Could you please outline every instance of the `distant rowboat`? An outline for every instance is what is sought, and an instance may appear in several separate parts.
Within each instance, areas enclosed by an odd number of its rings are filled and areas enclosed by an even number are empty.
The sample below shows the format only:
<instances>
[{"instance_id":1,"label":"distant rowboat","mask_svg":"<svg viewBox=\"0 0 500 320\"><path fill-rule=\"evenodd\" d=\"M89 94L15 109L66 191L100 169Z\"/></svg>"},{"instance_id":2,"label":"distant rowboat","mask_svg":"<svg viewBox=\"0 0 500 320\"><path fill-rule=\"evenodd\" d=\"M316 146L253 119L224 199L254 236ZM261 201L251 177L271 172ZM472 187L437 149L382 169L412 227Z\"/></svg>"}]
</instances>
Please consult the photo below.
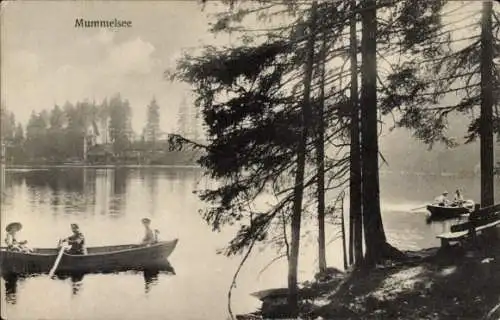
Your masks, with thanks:
<instances>
[{"instance_id":1,"label":"distant rowboat","mask_svg":"<svg viewBox=\"0 0 500 320\"><path fill-rule=\"evenodd\" d=\"M87 248L88 254L84 255L74 255L64 254L57 269L59 273L66 273L79 272L83 273L102 272L115 272L133 270L158 269L168 264L167 259L176 247L178 239L170 241L164 241L148 246L134 244L96 247L91 247ZM3 274L8 273L24 274L35 273L48 273L54 264L58 253L59 249L55 248L51 248L47 249L43 248L33 249L33 252L27 253L11 251L4 248L0 248L0 269Z\"/></svg>"},{"instance_id":2,"label":"distant rowboat","mask_svg":"<svg viewBox=\"0 0 500 320\"><path fill-rule=\"evenodd\" d=\"M479 208L479 204L475 204L471 200L467 200L462 206L442 206L436 205L430 204L432 205L427 205L427 209L431 214L431 218L443 219L447 219L459 217L465 214L468 214L473 211Z\"/></svg>"}]
</instances>

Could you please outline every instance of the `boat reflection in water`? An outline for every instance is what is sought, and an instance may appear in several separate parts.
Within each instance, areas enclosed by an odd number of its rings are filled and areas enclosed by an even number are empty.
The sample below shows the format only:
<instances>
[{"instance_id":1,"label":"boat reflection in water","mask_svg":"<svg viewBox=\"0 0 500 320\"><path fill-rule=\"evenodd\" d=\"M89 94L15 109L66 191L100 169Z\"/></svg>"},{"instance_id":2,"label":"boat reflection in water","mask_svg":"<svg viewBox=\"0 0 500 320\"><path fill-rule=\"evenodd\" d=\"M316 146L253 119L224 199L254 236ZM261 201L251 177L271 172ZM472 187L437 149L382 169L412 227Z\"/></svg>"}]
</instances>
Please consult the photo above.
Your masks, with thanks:
<instances>
[{"instance_id":1,"label":"boat reflection in water","mask_svg":"<svg viewBox=\"0 0 500 320\"><path fill-rule=\"evenodd\" d=\"M144 271L143 273L144 277L145 287L145 292L146 294L149 293L149 292L153 286L157 284L159 272L157 271Z\"/></svg>"},{"instance_id":2,"label":"boat reflection in water","mask_svg":"<svg viewBox=\"0 0 500 320\"><path fill-rule=\"evenodd\" d=\"M147 270L143 270L142 272L144 280L145 286L145 293L148 294L152 287L158 283L158 277L160 273L164 273L168 274L175 275L175 270L168 261L167 262L161 269Z\"/></svg>"},{"instance_id":3,"label":"boat reflection in water","mask_svg":"<svg viewBox=\"0 0 500 320\"><path fill-rule=\"evenodd\" d=\"M426 224L430 226L434 231L435 234L445 233L450 231L450 228L454 225L465 222L468 220L468 216L462 216L450 218L440 217L433 217L432 215L428 215L426 218Z\"/></svg>"},{"instance_id":4,"label":"boat reflection in water","mask_svg":"<svg viewBox=\"0 0 500 320\"><path fill-rule=\"evenodd\" d=\"M64 280L70 279L71 284L72 288L72 294L76 296L79 292L82 286L82 281L85 275L85 273L80 273L74 272L76 273L64 274L57 274L55 279L62 280L66 281Z\"/></svg>"},{"instance_id":5,"label":"boat reflection in water","mask_svg":"<svg viewBox=\"0 0 500 320\"><path fill-rule=\"evenodd\" d=\"M16 296L18 285L18 281L23 281L22 277L19 276L14 274L9 274L11 275L4 275L3 278L5 282L5 286L6 302L10 304L16 304Z\"/></svg>"},{"instance_id":6,"label":"boat reflection in water","mask_svg":"<svg viewBox=\"0 0 500 320\"><path fill-rule=\"evenodd\" d=\"M132 270L125 273L143 274L145 294L148 294L152 287L158 283L160 274L175 275L175 270L168 261L160 268L152 270L151 269L145 270ZM15 305L17 301L18 284L29 277L44 277L48 276L44 274L40 275L29 275L31 276L14 274L10 273L11 274L3 274L2 277L5 283L5 298L7 303L10 304ZM72 295L75 296L79 294L82 290L85 276L91 273L71 272L73 273L56 273L54 280L65 281L69 280L71 284Z\"/></svg>"}]
</instances>

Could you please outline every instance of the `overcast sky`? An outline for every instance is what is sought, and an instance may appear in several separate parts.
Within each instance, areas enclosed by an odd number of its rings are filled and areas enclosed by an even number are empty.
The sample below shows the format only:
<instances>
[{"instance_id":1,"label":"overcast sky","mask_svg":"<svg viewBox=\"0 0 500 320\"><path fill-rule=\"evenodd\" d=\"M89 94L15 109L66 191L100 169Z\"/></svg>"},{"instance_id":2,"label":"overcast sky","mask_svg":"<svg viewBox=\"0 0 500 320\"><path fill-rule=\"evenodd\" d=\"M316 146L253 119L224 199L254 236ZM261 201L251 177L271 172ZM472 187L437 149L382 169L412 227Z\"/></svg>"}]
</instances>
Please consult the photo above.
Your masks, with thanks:
<instances>
[{"instance_id":1,"label":"overcast sky","mask_svg":"<svg viewBox=\"0 0 500 320\"><path fill-rule=\"evenodd\" d=\"M1 31L1 60L2 100L21 122L26 123L32 110L38 111L54 107L55 103L61 105L68 101L73 102L87 98L100 102L105 97L120 92L122 96L130 101L134 116L133 125L137 132L142 128L145 118L145 108L154 95L161 109L163 130L175 129L178 106L188 87L178 84L171 84L163 79L163 72L171 66L183 48L198 47L203 43L212 44L227 41L219 35L216 39L208 31L208 13L223 9L222 5L211 4L203 11L198 1L122 1L118 2L76 1L53 2L41 1L16 1L2 4ZM132 27L110 30L91 28L74 28L76 18L95 20L120 19L132 21Z\"/></svg>"},{"instance_id":2,"label":"overcast sky","mask_svg":"<svg viewBox=\"0 0 500 320\"><path fill-rule=\"evenodd\" d=\"M134 118L133 127L139 133L144 124L147 105L154 95L161 109L163 131L170 131L176 128L178 106L181 101L189 92L189 86L177 83L170 83L163 78L163 72L172 66L182 51L188 48L198 48L205 44L228 44L228 37L220 35L216 37L208 32L210 13L229 9L226 5L211 0L204 11L198 0L164 1L29 1L2 2L1 33L1 90L2 100L21 122L26 123L32 110L50 109L56 104L62 105L67 101L74 102L85 99L94 99L98 102L118 92L132 104ZM77 17L92 20L124 19L132 21L132 27L116 29L74 28ZM454 12L444 19L452 21L452 26L463 24L473 12L480 9L480 3L469 2L465 5L456 3L464 9Z\"/></svg>"}]
</instances>

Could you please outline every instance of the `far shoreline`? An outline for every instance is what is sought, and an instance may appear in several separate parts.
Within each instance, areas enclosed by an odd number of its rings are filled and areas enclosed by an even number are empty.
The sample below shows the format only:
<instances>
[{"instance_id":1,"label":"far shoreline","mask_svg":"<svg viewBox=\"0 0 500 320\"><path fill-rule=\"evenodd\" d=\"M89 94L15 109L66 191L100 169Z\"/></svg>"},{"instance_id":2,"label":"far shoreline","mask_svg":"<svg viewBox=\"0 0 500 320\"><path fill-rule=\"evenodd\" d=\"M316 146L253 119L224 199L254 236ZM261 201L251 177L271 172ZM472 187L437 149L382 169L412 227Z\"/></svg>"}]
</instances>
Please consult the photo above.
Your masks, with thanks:
<instances>
[{"instance_id":1,"label":"far shoreline","mask_svg":"<svg viewBox=\"0 0 500 320\"><path fill-rule=\"evenodd\" d=\"M103 169L117 169L121 168L138 169L156 168L161 169L161 168L168 169L203 169L200 165L178 164L80 164L76 163L60 164L13 164L1 163L1 166L7 170L26 169L43 169L74 168ZM408 175L413 176L434 176L439 177L462 178L475 178L480 177L480 174L472 172L416 172L392 170L380 170L379 174L382 176L387 175L392 175L396 174L402 176ZM500 175L495 175L495 178L500 178Z\"/></svg>"},{"instance_id":2,"label":"far shoreline","mask_svg":"<svg viewBox=\"0 0 500 320\"><path fill-rule=\"evenodd\" d=\"M100 165L68 164L35 164L29 165L9 164L5 164L5 169L30 169L69 168L79 168L102 169L129 168L168 168L191 169L203 169L198 165L153 165L149 164L145 165L129 164L118 164Z\"/></svg>"}]
</instances>

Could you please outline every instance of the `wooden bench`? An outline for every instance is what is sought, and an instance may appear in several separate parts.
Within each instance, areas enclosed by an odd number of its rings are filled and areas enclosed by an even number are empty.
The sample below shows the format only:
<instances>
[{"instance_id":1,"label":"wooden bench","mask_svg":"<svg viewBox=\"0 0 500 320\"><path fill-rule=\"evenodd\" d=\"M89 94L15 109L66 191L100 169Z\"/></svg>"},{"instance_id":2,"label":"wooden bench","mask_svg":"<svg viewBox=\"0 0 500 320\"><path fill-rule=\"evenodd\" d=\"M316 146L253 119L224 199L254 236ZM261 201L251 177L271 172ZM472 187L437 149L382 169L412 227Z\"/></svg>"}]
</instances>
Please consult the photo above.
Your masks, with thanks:
<instances>
[{"instance_id":1,"label":"wooden bench","mask_svg":"<svg viewBox=\"0 0 500 320\"><path fill-rule=\"evenodd\" d=\"M474 238L477 234L494 228L500 224L500 204L482 208L471 213L468 221L460 224L454 225L450 228L450 232L441 234L437 236L441 241L441 246L444 247L449 246L451 242L459 242L469 238Z\"/></svg>"}]
</instances>

